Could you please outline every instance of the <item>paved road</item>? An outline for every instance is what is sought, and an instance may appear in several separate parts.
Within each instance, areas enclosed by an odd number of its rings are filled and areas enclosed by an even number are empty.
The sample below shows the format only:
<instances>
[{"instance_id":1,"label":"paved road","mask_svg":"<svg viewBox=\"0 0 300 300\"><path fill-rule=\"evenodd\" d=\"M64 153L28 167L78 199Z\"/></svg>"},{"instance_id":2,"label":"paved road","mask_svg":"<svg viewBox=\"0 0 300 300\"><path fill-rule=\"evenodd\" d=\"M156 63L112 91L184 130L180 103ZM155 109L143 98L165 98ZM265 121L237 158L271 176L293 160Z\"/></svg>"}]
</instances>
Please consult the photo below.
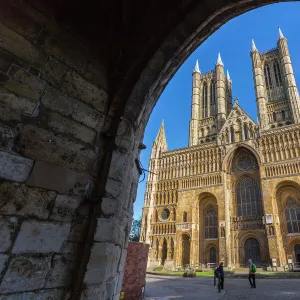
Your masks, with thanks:
<instances>
[{"instance_id":1,"label":"paved road","mask_svg":"<svg viewBox=\"0 0 300 300\"><path fill-rule=\"evenodd\" d=\"M225 282L225 290L220 293L213 286L213 279L207 277L187 278L153 275L147 275L146 296L146 300L194 300L198 299L209 300L275 300L300 300L300 279L261 279L257 280L257 289L251 289L247 279L241 279L237 278L233 279L227 279Z\"/></svg>"}]
</instances>

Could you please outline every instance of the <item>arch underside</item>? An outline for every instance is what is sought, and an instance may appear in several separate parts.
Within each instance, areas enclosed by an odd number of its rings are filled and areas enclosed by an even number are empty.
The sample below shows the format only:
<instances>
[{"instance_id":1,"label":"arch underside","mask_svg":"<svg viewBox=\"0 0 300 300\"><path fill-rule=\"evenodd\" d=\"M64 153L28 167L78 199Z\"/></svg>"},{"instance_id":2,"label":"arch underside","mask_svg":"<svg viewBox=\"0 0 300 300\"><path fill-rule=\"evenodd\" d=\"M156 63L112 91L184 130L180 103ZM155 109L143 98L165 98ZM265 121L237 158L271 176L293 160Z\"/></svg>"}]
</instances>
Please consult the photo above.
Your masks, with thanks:
<instances>
[{"instance_id":1,"label":"arch underside","mask_svg":"<svg viewBox=\"0 0 300 300\"><path fill-rule=\"evenodd\" d=\"M0 280L1 297L8 295L24 298L34 291L37 297L52 297L50 289L56 290L55 299L65 299L67 294L73 299L88 299L95 295L95 288L99 291L98 299L116 299L121 291L128 237L131 225L133 208L139 177L136 161L140 154L140 145L149 116L162 91L185 59L210 35L228 20L251 9L278 1L262 0L227 1L225 6L223 1L170 1L126 2L122 8L114 1L29 1L2 1L1 6L1 43L1 96L9 93L2 90L3 84L9 89L10 98L0 97L1 107L0 118L8 135L1 146L1 191L5 201L1 210L1 229L7 242L1 249L5 261ZM199 208L195 214L188 213L187 224L177 224L182 217L182 209L174 209L171 204L165 218L172 219L172 226L157 226L157 231L151 238L150 262L159 265L162 258L173 267L172 250L177 260L177 247L183 232L190 237L192 262L199 262L199 232L193 236L194 225L190 221L192 216L198 220L200 215ZM224 208L221 209L224 191L208 187L207 191L215 197L212 204L218 206L218 223L225 220ZM221 237L218 232L218 243L214 242L220 260L227 259L225 240L229 237L227 232ZM148 225L143 227L150 231L153 220L164 224L157 210L150 209L145 219ZM199 202L198 196L203 190L190 197ZM276 257L283 259L285 254L279 253ZM57 276L57 270L62 270L62 276ZM17 287L14 282L26 282ZM180 197L176 194L168 200ZM24 273L24 264L29 268ZM154 203L150 196L149 203Z\"/></svg>"}]
</instances>

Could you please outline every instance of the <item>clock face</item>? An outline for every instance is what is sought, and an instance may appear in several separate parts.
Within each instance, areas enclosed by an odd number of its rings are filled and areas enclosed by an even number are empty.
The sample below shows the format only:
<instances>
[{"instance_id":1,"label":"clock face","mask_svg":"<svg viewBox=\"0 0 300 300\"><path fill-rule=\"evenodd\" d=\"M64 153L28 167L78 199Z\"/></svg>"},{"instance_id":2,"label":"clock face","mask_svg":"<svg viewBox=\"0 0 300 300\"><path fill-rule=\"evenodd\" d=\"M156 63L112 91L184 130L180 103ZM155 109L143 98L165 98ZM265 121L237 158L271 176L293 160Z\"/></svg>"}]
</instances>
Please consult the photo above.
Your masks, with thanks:
<instances>
[{"instance_id":1,"label":"clock face","mask_svg":"<svg viewBox=\"0 0 300 300\"><path fill-rule=\"evenodd\" d=\"M167 208L163 210L161 217L163 220L167 220L169 218L170 214L169 208L168 210Z\"/></svg>"}]
</instances>

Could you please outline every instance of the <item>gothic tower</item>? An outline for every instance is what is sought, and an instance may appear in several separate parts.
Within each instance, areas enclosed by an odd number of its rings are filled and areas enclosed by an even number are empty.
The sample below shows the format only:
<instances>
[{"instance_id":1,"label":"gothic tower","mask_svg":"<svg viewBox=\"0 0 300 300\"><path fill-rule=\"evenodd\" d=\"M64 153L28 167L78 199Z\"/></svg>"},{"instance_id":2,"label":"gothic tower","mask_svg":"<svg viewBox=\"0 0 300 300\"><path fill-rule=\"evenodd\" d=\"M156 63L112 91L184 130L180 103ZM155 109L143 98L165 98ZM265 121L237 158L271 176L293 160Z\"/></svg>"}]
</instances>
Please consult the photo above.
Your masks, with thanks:
<instances>
[{"instance_id":1,"label":"gothic tower","mask_svg":"<svg viewBox=\"0 0 300 300\"><path fill-rule=\"evenodd\" d=\"M159 161L163 152L167 151L167 145L164 126L164 121L162 121L160 128L152 147L151 155L149 163L149 171L147 183L146 188L144 203L142 225L142 230L143 234L141 237L142 242L150 243L149 235L151 224L154 220L155 216L153 213L153 209L155 204L154 197L156 185L155 184L158 180Z\"/></svg>"},{"instance_id":2,"label":"gothic tower","mask_svg":"<svg viewBox=\"0 0 300 300\"><path fill-rule=\"evenodd\" d=\"M201 75L197 59L193 74L192 97L192 113L190 123L189 146L193 146L208 142L215 141L218 133L222 127L232 107L232 93L231 80L228 71L226 76L224 72L224 65L219 52L215 69Z\"/></svg>"},{"instance_id":3,"label":"gothic tower","mask_svg":"<svg viewBox=\"0 0 300 300\"><path fill-rule=\"evenodd\" d=\"M265 130L293 123L300 123L300 108L299 95L295 80L288 47L287 40L283 35L279 27L279 38L276 48L261 54L258 51L253 40L252 41L252 45L251 54L256 97L258 112L259 123L261 130Z\"/></svg>"}]
</instances>

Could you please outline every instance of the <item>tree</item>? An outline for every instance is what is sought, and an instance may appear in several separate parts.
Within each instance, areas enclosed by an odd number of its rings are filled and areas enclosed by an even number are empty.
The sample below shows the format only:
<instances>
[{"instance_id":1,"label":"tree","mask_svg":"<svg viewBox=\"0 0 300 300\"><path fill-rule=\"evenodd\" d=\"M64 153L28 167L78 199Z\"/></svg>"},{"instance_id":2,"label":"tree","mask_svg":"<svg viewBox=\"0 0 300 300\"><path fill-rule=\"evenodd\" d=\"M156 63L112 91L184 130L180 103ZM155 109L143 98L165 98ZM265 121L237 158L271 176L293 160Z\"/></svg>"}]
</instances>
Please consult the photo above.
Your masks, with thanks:
<instances>
[{"instance_id":1,"label":"tree","mask_svg":"<svg viewBox=\"0 0 300 300\"><path fill-rule=\"evenodd\" d=\"M138 242L140 238L141 227L142 219L140 218L133 220L132 225L131 231L129 236L129 240L132 241Z\"/></svg>"}]
</instances>

